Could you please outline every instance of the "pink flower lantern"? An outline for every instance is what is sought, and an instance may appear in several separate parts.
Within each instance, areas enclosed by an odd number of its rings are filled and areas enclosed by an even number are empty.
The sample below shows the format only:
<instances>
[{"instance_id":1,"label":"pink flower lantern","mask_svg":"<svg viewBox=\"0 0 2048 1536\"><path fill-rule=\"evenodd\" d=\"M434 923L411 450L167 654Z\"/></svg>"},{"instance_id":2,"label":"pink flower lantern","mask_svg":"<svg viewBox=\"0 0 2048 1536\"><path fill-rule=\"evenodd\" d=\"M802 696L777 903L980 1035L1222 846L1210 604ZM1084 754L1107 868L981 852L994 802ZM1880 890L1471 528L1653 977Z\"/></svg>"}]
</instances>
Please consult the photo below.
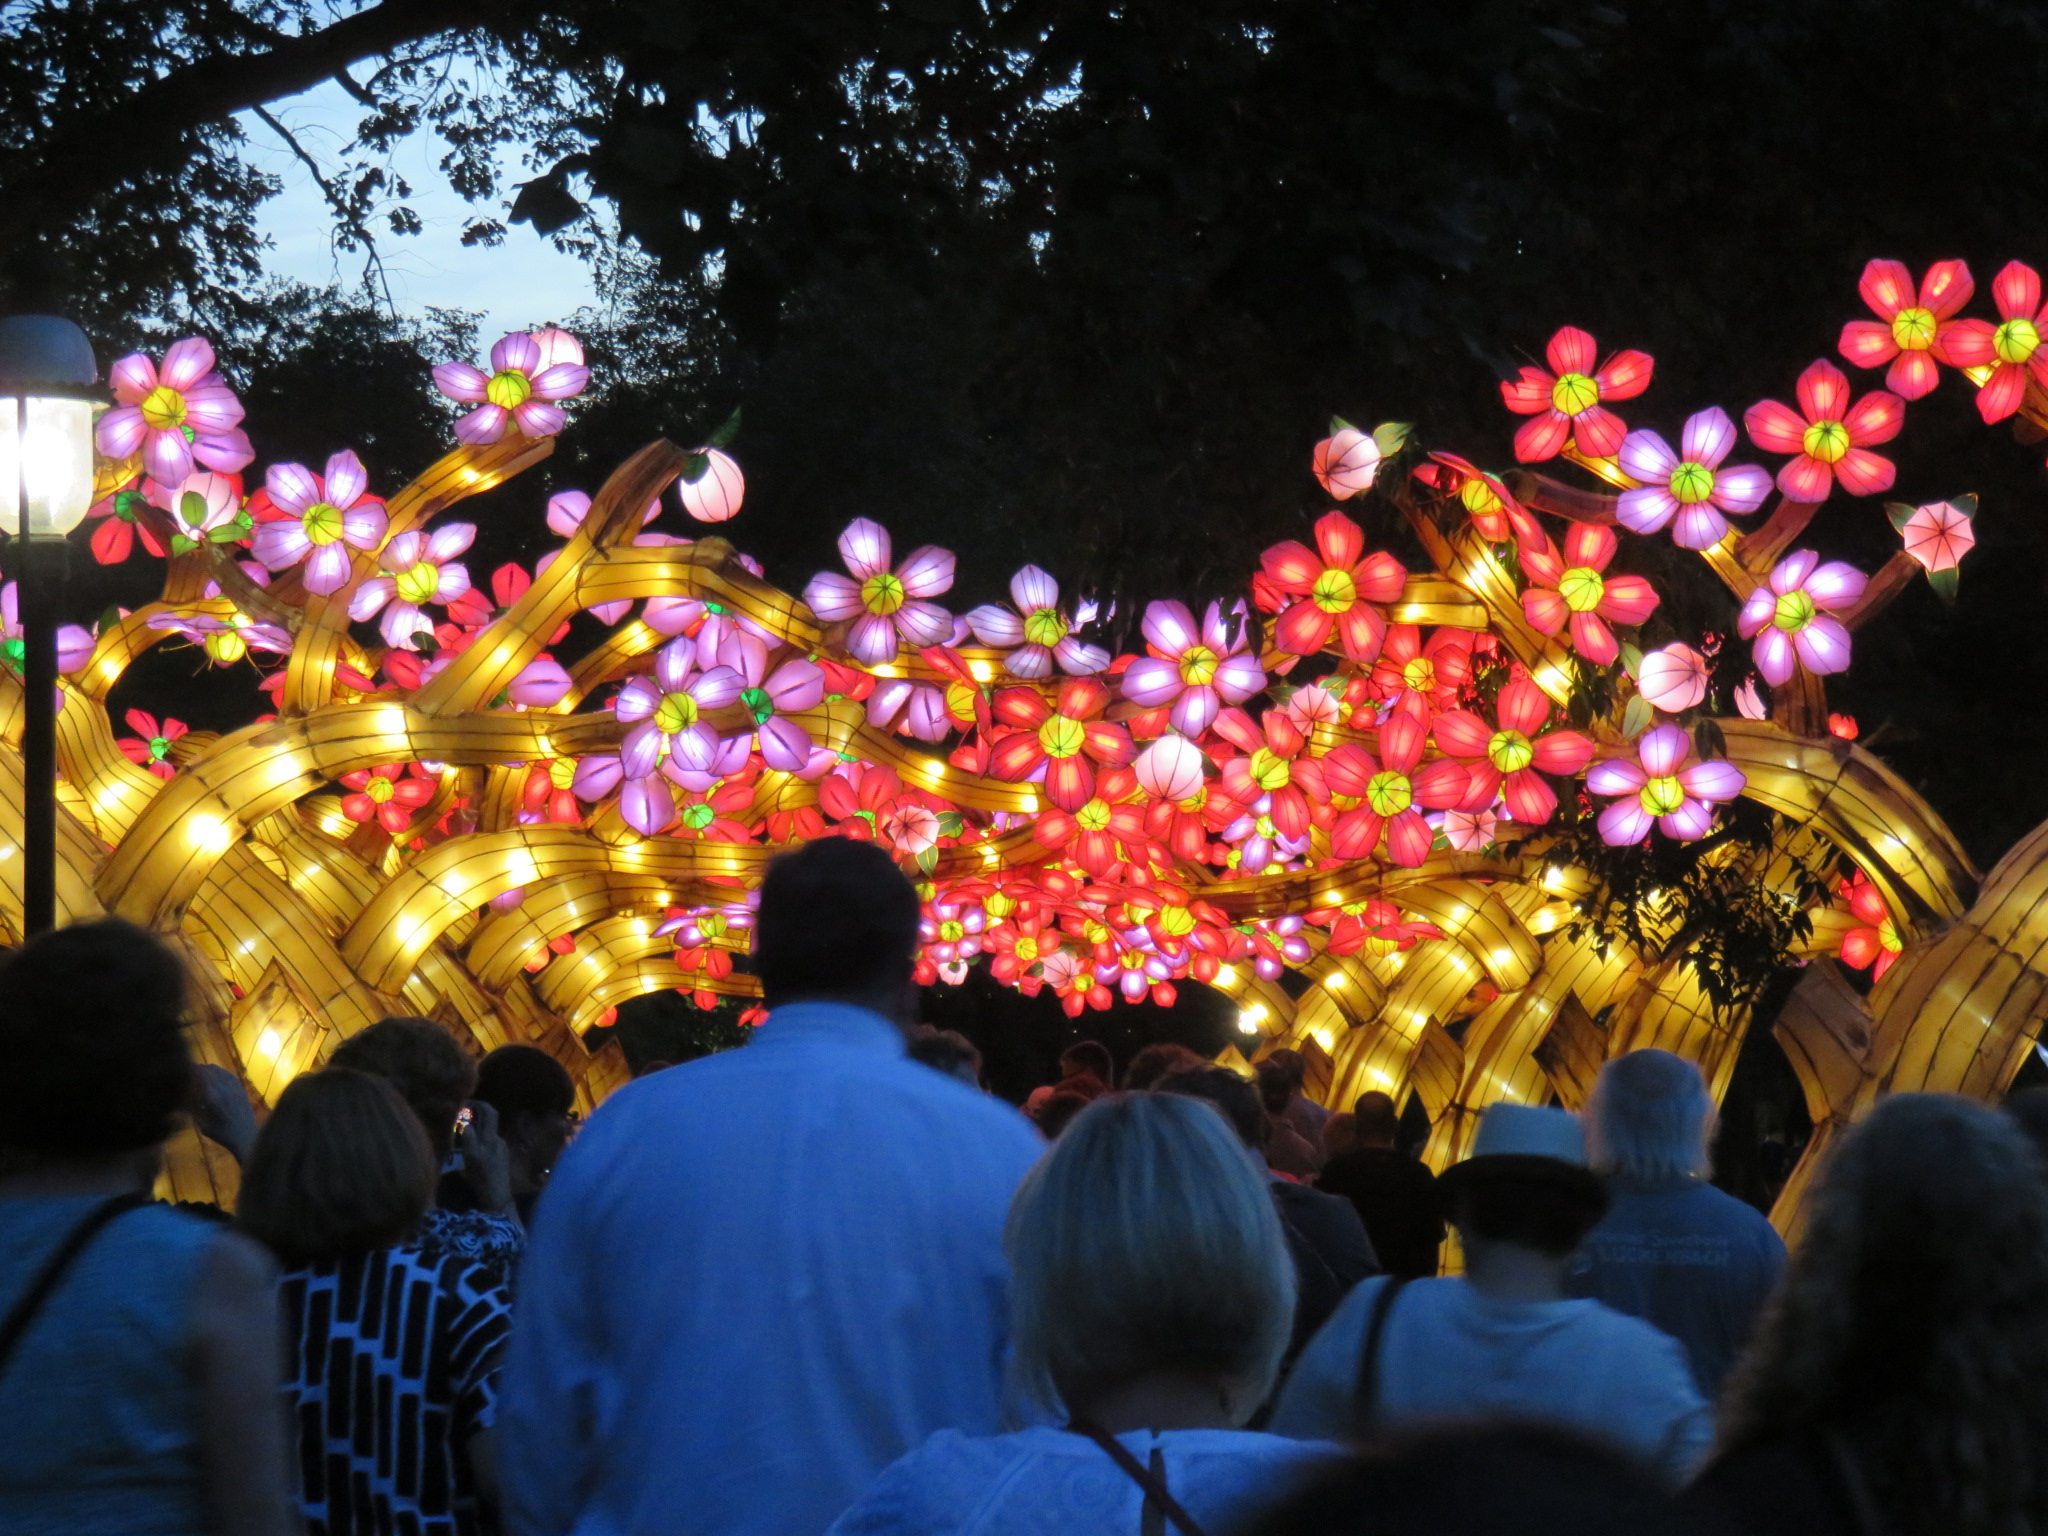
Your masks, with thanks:
<instances>
[{"instance_id":1,"label":"pink flower lantern","mask_svg":"<svg viewBox=\"0 0 2048 1536\"><path fill-rule=\"evenodd\" d=\"M892 545L888 531L869 519L857 518L842 532L837 545L850 575L821 571L805 586L805 601L825 623L850 623L845 647L863 666L874 667L894 661L902 642L918 648L946 643L952 632L952 616L929 599L949 591L954 581L955 556L931 544L914 549L899 567L891 568Z\"/></svg>"},{"instance_id":2,"label":"pink flower lantern","mask_svg":"<svg viewBox=\"0 0 2048 1536\"><path fill-rule=\"evenodd\" d=\"M1715 805L1735 799L1747 784L1743 774L1726 761L1694 761L1691 740L1681 726L1666 724L1647 731L1637 742L1637 760L1613 759L1593 765L1585 781L1591 794L1616 797L1600 814L1597 825L1604 842L1617 847L1644 842L1653 826L1677 842L1697 841L1712 829Z\"/></svg>"},{"instance_id":3,"label":"pink flower lantern","mask_svg":"<svg viewBox=\"0 0 2048 1536\"><path fill-rule=\"evenodd\" d=\"M1136 759L1135 770L1137 781L1146 793L1158 801L1175 804L1191 799L1204 787L1207 758L1195 744L1183 736L1167 734L1153 743Z\"/></svg>"},{"instance_id":4,"label":"pink flower lantern","mask_svg":"<svg viewBox=\"0 0 2048 1536\"><path fill-rule=\"evenodd\" d=\"M1793 675L1795 662L1818 676L1841 672L1850 663L1851 643L1848 628L1834 615L1853 607L1863 594L1867 578L1843 562L1821 563L1816 552L1802 549L1779 563L1766 584L1758 587L1743 604L1738 620L1738 634L1754 640L1752 655L1759 672L1772 687L1783 686Z\"/></svg>"},{"instance_id":5,"label":"pink flower lantern","mask_svg":"<svg viewBox=\"0 0 2048 1536\"><path fill-rule=\"evenodd\" d=\"M1939 383L1938 361L1954 361L1947 350L1957 331L1956 315L1974 294L1974 282L1966 264L1958 259L1938 262L1929 268L1916 291L1909 270L1897 260L1872 259L1865 267L1858 290L1878 320L1851 320L1842 329L1838 350L1848 362L1868 369L1887 364L1885 387L1906 402L1926 397Z\"/></svg>"},{"instance_id":6,"label":"pink flower lantern","mask_svg":"<svg viewBox=\"0 0 2048 1536\"><path fill-rule=\"evenodd\" d=\"M1649 536L1677 520L1672 535L1675 545L1694 550L1712 548L1728 533L1727 515L1746 515L1757 510L1770 493L1771 477L1761 466L1722 466L1737 441L1735 425L1717 406L1694 414L1684 424L1679 451L1674 453L1661 436L1648 428L1629 433L1619 452L1620 467L1642 485L1622 492L1616 510L1617 521L1632 531Z\"/></svg>"},{"instance_id":7,"label":"pink flower lantern","mask_svg":"<svg viewBox=\"0 0 2048 1536\"><path fill-rule=\"evenodd\" d=\"M1495 709L1497 724L1491 726L1477 713L1455 709L1439 715L1434 724L1435 741L1442 752L1463 764L1470 784L1455 808L1469 812L1484 811L1502 797L1514 821L1534 827L1550 821L1558 799L1543 775L1576 776L1591 760L1595 746L1588 736L1566 729L1551 729L1552 706L1548 698L1520 669L1500 690Z\"/></svg>"},{"instance_id":8,"label":"pink flower lantern","mask_svg":"<svg viewBox=\"0 0 2048 1536\"><path fill-rule=\"evenodd\" d=\"M1382 455L1376 441L1372 435L1347 426L1340 429L1316 445L1313 455L1313 472L1326 493L1336 500L1351 499L1369 489L1375 481Z\"/></svg>"},{"instance_id":9,"label":"pink flower lantern","mask_svg":"<svg viewBox=\"0 0 2048 1536\"><path fill-rule=\"evenodd\" d=\"M359 622L379 616L379 628L389 646L416 651L418 634L433 632L433 621L423 612L426 603L450 603L472 590L467 567L455 558L469 549L477 532L473 523L445 523L429 532L413 530L389 541L381 556L382 573L359 584L350 604L350 618Z\"/></svg>"},{"instance_id":10,"label":"pink flower lantern","mask_svg":"<svg viewBox=\"0 0 2048 1536\"><path fill-rule=\"evenodd\" d=\"M1838 480L1848 495L1862 496L1880 493L1892 486L1896 470L1891 461L1868 450L1895 438L1903 426L1904 402L1886 391L1873 391L1852 402L1849 382L1839 369L1822 358L1803 371L1796 385L1798 411L1774 400L1759 401L1745 412L1745 424L1752 441L1768 451L1794 455L1778 472L1777 485L1786 498L1803 503L1824 502Z\"/></svg>"},{"instance_id":11,"label":"pink flower lantern","mask_svg":"<svg viewBox=\"0 0 2048 1536\"><path fill-rule=\"evenodd\" d=\"M731 519L741 509L745 487L744 476L735 460L717 448L700 449L705 466L695 479L683 478L677 484L678 499L685 513L695 520L704 523L718 523Z\"/></svg>"},{"instance_id":12,"label":"pink flower lantern","mask_svg":"<svg viewBox=\"0 0 2048 1536\"><path fill-rule=\"evenodd\" d=\"M1975 398L1981 417L1989 424L2005 419L2017 412L2030 380L2048 389L2048 353L2042 350L2043 335L2048 333L2048 308L2044 308L2040 278L2033 268L2014 260L2000 270L1991 286L2000 321L1995 327L1982 320L1957 321L1943 338L1943 349L1949 362L1960 368L1990 367L1992 371Z\"/></svg>"},{"instance_id":13,"label":"pink flower lantern","mask_svg":"<svg viewBox=\"0 0 2048 1536\"><path fill-rule=\"evenodd\" d=\"M1156 601L1148 605L1141 628L1154 654L1132 662L1122 677L1123 696L1146 709L1168 708L1170 725L1187 736L1201 735L1224 705L1239 705L1263 690L1267 678L1256 657L1249 654L1246 626L1241 623L1233 641L1220 604L1211 602L1198 629L1187 606L1177 601Z\"/></svg>"},{"instance_id":14,"label":"pink flower lantern","mask_svg":"<svg viewBox=\"0 0 2048 1536\"><path fill-rule=\"evenodd\" d=\"M1272 637L1279 650L1304 657L1322 651L1335 635L1345 656L1366 664L1376 659L1385 638L1386 623L1376 605L1398 601L1405 586L1406 570L1385 550L1367 553L1364 534L1357 524L1341 512L1331 511L1315 523L1315 550L1291 539L1269 547L1261 557L1263 574L1275 591L1294 600L1278 615Z\"/></svg>"},{"instance_id":15,"label":"pink flower lantern","mask_svg":"<svg viewBox=\"0 0 2048 1536\"><path fill-rule=\"evenodd\" d=\"M1054 664L1071 676L1088 676L1104 671L1112 660L1107 650L1080 641L1072 632L1077 626L1091 622L1096 613L1093 603L1084 604L1072 616L1061 608L1059 583L1036 565L1027 565L1014 574L1009 589L1015 611L994 603L976 607L966 616L974 634L986 645L1011 649L1003 662L1010 673L1018 678L1039 679L1051 676Z\"/></svg>"},{"instance_id":16,"label":"pink flower lantern","mask_svg":"<svg viewBox=\"0 0 2048 1536\"><path fill-rule=\"evenodd\" d=\"M1447 810L1463 804L1472 790L1468 768L1450 757L1421 765L1430 723L1421 708L1399 706L1380 727L1378 757L1351 743L1340 745L1323 760L1323 775L1331 794L1352 798L1360 802L1337 817L1330 834L1331 852L1341 860L1368 857L1384 848L1385 856L1397 866L1415 868L1427 858L1435 837L1422 813L1424 809Z\"/></svg>"},{"instance_id":17,"label":"pink flower lantern","mask_svg":"<svg viewBox=\"0 0 2048 1536\"><path fill-rule=\"evenodd\" d=\"M355 453L345 450L329 457L324 477L298 464L277 464L266 472L267 505L255 521L251 551L273 574L304 562L306 591L329 596L347 583L352 564L351 551L373 552L385 537L389 521L382 500L369 494L367 473Z\"/></svg>"},{"instance_id":18,"label":"pink flower lantern","mask_svg":"<svg viewBox=\"0 0 2048 1536\"><path fill-rule=\"evenodd\" d=\"M101 454L118 461L140 453L146 475L162 486L181 486L199 466L222 473L234 473L249 465L255 454L241 426L243 407L215 370L214 349L201 338L184 338L170 346L160 367L140 352L119 359L108 372L117 405L100 418L95 435Z\"/></svg>"},{"instance_id":19,"label":"pink flower lantern","mask_svg":"<svg viewBox=\"0 0 2048 1536\"><path fill-rule=\"evenodd\" d=\"M1949 501L1937 502L1910 509L1894 509L1893 519L1901 535L1905 553L1932 575L1955 571L1961 560L1974 546L1973 516L1975 497L1970 497L1968 507Z\"/></svg>"},{"instance_id":20,"label":"pink flower lantern","mask_svg":"<svg viewBox=\"0 0 2048 1536\"><path fill-rule=\"evenodd\" d=\"M1553 636L1568 630L1571 645L1578 654L1602 666L1615 662L1620 647L1608 624L1640 625L1654 612L1660 599L1643 576L1609 576L1605 570L1619 547L1613 530L1594 524L1572 524L1560 552L1547 546L1522 551L1521 562L1532 583L1523 593L1524 615L1540 633Z\"/></svg>"},{"instance_id":21,"label":"pink flower lantern","mask_svg":"<svg viewBox=\"0 0 2048 1536\"><path fill-rule=\"evenodd\" d=\"M1697 707L1705 699L1710 671L1705 658L1690 646L1675 643L1644 655L1639 671L1638 686L1640 694L1658 711L1674 714Z\"/></svg>"},{"instance_id":22,"label":"pink flower lantern","mask_svg":"<svg viewBox=\"0 0 2048 1536\"><path fill-rule=\"evenodd\" d=\"M580 346L564 332L548 333L547 349L534 334L515 332L502 337L490 351L490 375L463 361L437 364L431 372L436 388L448 399L476 407L457 420L456 439L468 445L486 445L515 434L536 438L558 435L566 424L566 415L558 402L580 395L588 386L590 375L582 360Z\"/></svg>"},{"instance_id":23,"label":"pink flower lantern","mask_svg":"<svg viewBox=\"0 0 2048 1536\"><path fill-rule=\"evenodd\" d=\"M1566 326L1554 334L1546 349L1547 370L1524 365L1517 380L1500 383L1503 400L1511 412L1533 418L1516 431L1514 446L1517 460L1526 463L1554 458L1571 439L1581 453L1591 457L1607 457L1618 452L1627 431L1624 421L1606 408L1607 404L1637 397L1648 387L1653 376L1654 361L1647 353L1624 349L1599 364L1596 340L1588 333Z\"/></svg>"}]
</instances>

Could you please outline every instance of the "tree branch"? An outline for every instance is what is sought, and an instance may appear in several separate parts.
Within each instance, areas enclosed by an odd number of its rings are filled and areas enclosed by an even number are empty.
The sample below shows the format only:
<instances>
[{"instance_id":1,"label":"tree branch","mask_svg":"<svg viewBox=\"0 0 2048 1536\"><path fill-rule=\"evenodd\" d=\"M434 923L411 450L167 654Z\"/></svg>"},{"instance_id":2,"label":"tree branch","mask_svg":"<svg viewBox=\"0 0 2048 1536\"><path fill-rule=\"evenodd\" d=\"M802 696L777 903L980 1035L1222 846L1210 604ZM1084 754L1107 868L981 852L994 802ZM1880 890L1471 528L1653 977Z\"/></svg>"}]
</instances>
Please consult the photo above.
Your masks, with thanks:
<instances>
[{"instance_id":1,"label":"tree branch","mask_svg":"<svg viewBox=\"0 0 2048 1536\"><path fill-rule=\"evenodd\" d=\"M386 274L374 235L363 222L340 189L329 179L316 159L303 146L289 128L265 106L257 105L249 110L273 131L307 170L321 190L333 213L346 229L365 249L367 267L382 295L387 312L396 314Z\"/></svg>"}]
</instances>

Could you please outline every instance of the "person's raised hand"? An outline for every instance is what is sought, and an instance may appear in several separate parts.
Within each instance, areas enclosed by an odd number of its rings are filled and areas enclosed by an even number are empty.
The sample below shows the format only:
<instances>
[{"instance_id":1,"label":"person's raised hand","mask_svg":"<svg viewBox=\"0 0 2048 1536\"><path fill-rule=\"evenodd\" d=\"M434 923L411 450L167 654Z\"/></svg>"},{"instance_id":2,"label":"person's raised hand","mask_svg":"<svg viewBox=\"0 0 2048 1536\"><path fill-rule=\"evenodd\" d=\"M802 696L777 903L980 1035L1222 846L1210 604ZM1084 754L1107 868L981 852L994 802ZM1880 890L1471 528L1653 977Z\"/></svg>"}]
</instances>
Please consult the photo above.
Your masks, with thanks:
<instances>
[{"instance_id":1,"label":"person's raised hand","mask_svg":"<svg viewBox=\"0 0 2048 1536\"><path fill-rule=\"evenodd\" d=\"M505 1213L513 1208L511 1180L511 1151L500 1133L498 1112L493 1105L472 1099L465 1106L471 1113L471 1122L456 1141L463 1174L479 1207L493 1213Z\"/></svg>"},{"instance_id":2,"label":"person's raised hand","mask_svg":"<svg viewBox=\"0 0 2048 1536\"><path fill-rule=\"evenodd\" d=\"M226 1149L240 1165L246 1165L257 1134L256 1120L249 1096L241 1081L232 1071L212 1063L201 1063L194 1067L195 1090L192 1114L195 1127L201 1134Z\"/></svg>"}]
</instances>

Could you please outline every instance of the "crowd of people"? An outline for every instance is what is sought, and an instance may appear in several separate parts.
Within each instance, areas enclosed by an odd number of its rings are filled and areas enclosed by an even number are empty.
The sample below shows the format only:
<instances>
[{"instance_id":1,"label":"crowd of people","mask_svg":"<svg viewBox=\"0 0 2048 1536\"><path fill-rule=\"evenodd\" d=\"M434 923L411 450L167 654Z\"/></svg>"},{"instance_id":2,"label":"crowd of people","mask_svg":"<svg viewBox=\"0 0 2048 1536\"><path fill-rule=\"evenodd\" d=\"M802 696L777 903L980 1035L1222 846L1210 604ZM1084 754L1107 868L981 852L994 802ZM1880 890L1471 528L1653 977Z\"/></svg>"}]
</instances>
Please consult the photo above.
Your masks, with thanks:
<instances>
[{"instance_id":1,"label":"crowd of people","mask_svg":"<svg viewBox=\"0 0 2048 1536\"><path fill-rule=\"evenodd\" d=\"M0 1531L75 1536L718 1533L1482 1536L1536 1530L1843 1536L2048 1536L2048 1200L2048 1103L1895 1096L1842 1136L1810 1194L1804 1239L1790 1258L1767 1220L1711 1184L1712 1100L1697 1068L1653 1049L1608 1062L1582 1112L1504 1102L1483 1113L1464 1157L1433 1177L1380 1092L1332 1114L1306 1094L1302 1058L1274 1050L1249 1080L1175 1045L1148 1045L1121 1066L1100 1042L1077 1041L1023 1112L984 1091L973 1044L915 1024L917 895L875 847L833 839L776 860L762 887L753 958L770 1015L749 1045L634 1081L579 1127L570 1076L542 1050L513 1044L477 1060L433 1022L386 1018L287 1085L259 1129L237 1079L189 1058L186 979L172 949L112 919L38 936L0 964L0 1433ZM234 1214L151 1201L162 1146L188 1116L243 1165Z\"/></svg>"}]
</instances>

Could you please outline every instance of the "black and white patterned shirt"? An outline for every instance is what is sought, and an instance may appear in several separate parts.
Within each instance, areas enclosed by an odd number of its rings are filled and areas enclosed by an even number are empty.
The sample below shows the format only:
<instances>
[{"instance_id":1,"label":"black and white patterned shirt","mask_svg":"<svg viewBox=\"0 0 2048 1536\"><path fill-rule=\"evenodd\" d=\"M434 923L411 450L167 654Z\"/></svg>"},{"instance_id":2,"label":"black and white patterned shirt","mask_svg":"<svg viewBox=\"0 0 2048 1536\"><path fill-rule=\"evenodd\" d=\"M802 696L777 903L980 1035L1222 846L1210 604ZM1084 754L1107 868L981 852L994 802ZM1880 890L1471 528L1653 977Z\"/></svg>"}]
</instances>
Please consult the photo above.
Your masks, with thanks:
<instances>
[{"instance_id":1,"label":"black and white patterned shirt","mask_svg":"<svg viewBox=\"0 0 2048 1536\"><path fill-rule=\"evenodd\" d=\"M290 1350L286 1394L298 1431L301 1509L314 1536L353 1536L357 1532L412 1536L481 1536L498 1528L489 1511L479 1504L466 1452L469 1437L495 1420L498 1375L509 1331L509 1301L491 1269L453 1254L426 1254L410 1245L290 1270L281 1277L279 1295Z\"/></svg>"}]
</instances>

